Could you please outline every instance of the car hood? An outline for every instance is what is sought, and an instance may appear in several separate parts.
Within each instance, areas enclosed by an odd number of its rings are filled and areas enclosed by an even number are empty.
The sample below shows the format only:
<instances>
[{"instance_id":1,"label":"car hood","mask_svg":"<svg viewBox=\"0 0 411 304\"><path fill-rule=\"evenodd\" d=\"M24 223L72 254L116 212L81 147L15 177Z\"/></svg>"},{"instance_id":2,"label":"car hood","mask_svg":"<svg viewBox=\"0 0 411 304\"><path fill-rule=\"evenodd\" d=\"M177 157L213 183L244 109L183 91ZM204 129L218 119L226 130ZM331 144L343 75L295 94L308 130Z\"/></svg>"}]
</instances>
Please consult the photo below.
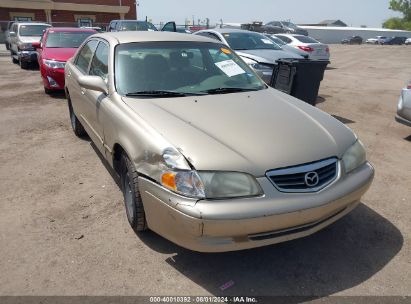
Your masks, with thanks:
<instances>
[{"instance_id":1,"label":"car hood","mask_svg":"<svg viewBox=\"0 0 411 304\"><path fill-rule=\"evenodd\" d=\"M248 58L256 61L262 63L272 64L276 64L276 60L282 58L303 59L303 57L294 53L289 52L282 50L272 50L265 49L261 50L246 50L236 51L236 52L239 56Z\"/></svg>"},{"instance_id":2,"label":"car hood","mask_svg":"<svg viewBox=\"0 0 411 304\"><path fill-rule=\"evenodd\" d=\"M77 48L44 48L43 50L42 57L45 59L51 59L53 60L65 62L73 56L77 50Z\"/></svg>"},{"instance_id":3,"label":"car hood","mask_svg":"<svg viewBox=\"0 0 411 304\"><path fill-rule=\"evenodd\" d=\"M177 98L151 99L138 99L123 97L124 102L129 106L157 132L176 148L180 150L197 170L217 170L246 172L258 177L263 176L267 170L303 164L332 157L340 157L357 139L351 130L331 116L301 101L273 89L269 89L253 92Z\"/></svg>"},{"instance_id":4,"label":"car hood","mask_svg":"<svg viewBox=\"0 0 411 304\"><path fill-rule=\"evenodd\" d=\"M19 40L23 43L28 43L39 42L41 38L41 36L19 36Z\"/></svg>"}]
</instances>

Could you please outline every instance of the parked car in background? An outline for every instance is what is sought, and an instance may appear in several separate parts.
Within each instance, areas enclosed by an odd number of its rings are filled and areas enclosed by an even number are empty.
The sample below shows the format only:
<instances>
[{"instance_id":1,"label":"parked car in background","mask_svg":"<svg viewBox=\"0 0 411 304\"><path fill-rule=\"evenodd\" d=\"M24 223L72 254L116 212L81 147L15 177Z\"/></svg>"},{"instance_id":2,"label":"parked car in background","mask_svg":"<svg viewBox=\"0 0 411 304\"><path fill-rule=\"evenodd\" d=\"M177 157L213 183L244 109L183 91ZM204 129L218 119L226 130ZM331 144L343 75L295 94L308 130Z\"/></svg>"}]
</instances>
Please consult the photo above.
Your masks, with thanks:
<instances>
[{"instance_id":1,"label":"parked car in background","mask_svg":"<svg viewBox=\"0 0 411 304\"><path fill-rule=\"evenodd\" d=\"M351 45L356 44L360 45L363 44L363 38L359 36L351 36L346 38L341 41L341 44L349 44Z\"/></svg>"},{"instance_id":2,"label":"parked car in background","mask_svg":"<svg viewBox=\"0 0 411 304\"><path fill-rule=\"evenodd\" d=\"M281 34L274 35L279 38L289 45L293 47L297 48L303 51L308 55L310 59L317 60L324 60L328 61L330 58L330 53L329 46L318 41L311 37L301 35Z\"/></svg>"},{"instance_id":3,"label":"parked car in background","mask_svg":"<svg viewBox=\"0 0 411 304\"><path fill-rule=\"evenodd\" d=\"M158 31L158 29L151 23L147 21L127 20L112 20L109 25L107 30L108 32L131 31ZM177 28L175 22L169 22L165 24L161 30L162 31L176 32Z\"/></svg>"},{"instance_id":4,"label":"parked car in background","mask_svg":"<svg viewBox=\"0 0 411 304\"><path fill-rule=\"evenodd\" d=\"M370 38L366 40L366 43L369 44L382 44L380 43L388 37L382 36L377 36L374 38Z\"/></svg>"},{"instance_id":5,"label":"parked car in background","mask_svg":"<svg viewBox=\"0 0 411 304\"><path fill-rule=\"evenodd\" d=\"M39 42L42 37L44 32L48 28L52 26L45 23L31 23L23 22L25 23L15 22L12 27L10 33L10 53L13 63L18 63L22 69L27 68L29 64L37 62L37 53L36 49L32 45L33 42Z\"/></svg>"},{"instance_id":6,"label":"parked car in background","mask_svg":"<svg viewBox=\"0 0 411 304\"><path fill-rule=\"evenodd\" d=\"M367 161L364 147L352 131L330 115L267 86L243 60L224 43L195 35L151 32L121 32L91 36L66 66L66 94L72 128L77 136L88 134L98 150L119 177L128 221L137 233L150 229L178 245L200 252L218 252L239 250L269 245L310 235L337 221L355 208L371 184L375 170Z\"/></svg>"},{"instance_id":7,"label":"parked car in background","mask_svg":"<svg viewBox=\"0 0 411 304\"><path fill-rule=\"evenodd\" d=\"M43 82L45 93L49 94L54 91L59 90L64 90L64 70L67 60L71 58L87 37L98 32L92 29L80 28L55 28L53 27L46 30L40 42L34 42L33 45L37 50L38 54L38 63L40 68L40 72Z\"/></svg>"},{"instance_id":8,"label":"parked car in background","mask_svg":"<svg viewBox=\"0 0 411 304\"><path fill-rule=\"evenodd\" d=\"M9 50L10 48L10 33L9 35L12 25L16 22L14 21L9 21L7 24L5 32L5 44L6 50Z\"/></svg>"},{"instance_id":9,"label":"parked car in background","mask_svg":"<svg viewBox=\"0 0 411 304\"><path fill-rule=\"evenodd\" d=\"M403 124L411 127L411 80L406 87L402 90L398 104L397 110L396 121Z\"/></svg>"},{"instance_id":10,"label":"parked car in background","mask_svg":"<svg viewBox=\"0 0 411 304\"><path fill-rule=\"evenodd\" d=\"M405 42L407 38L405 37L390 37L383 40L382 40L381 44L384 45L401 45L405 44Z\"/></svg>"},{"instance_id":11,"label":"parked car in background","mask_svg":"<svg viewBox=\"0 0 411 304\"><path fill-rule=\"evenodd\" d=\"M261 30L262 32L272 34L283 33L296 34L308 36L308 31L298 26L291 22L287 21L272 21L262 25Z\"/></svg>"},{"instance_id":12,"label":"parked car in background","mask_svg":"<svg viewBox=\"0 0 411 304\"><path fill-rule=\"evenodd\" d=\"M276 60L283 58L303 59L303 57L294 53L285 51L266 36L260 33L243 30L231 29L226 29L212 29L199 31L193 34L214 39L220 41L236 51L239 56L256 71L259 76L268 84L270 84L273 72L276 65Z\"/></svg>"},{"instance_id":13,"label":"parked car in background","mask_svg":"<svg viewBox=\"0 0 411 304\"><path fill-rule=\"evenodd\" d=\"M411 38L407 38L409 39L406 39L405 44L407 45L411 45Z\"/></svg>"},{"instance_id":14,"label":"parked car in background","mask_svg":"<svg viewBox=\"0 0 411 304\"><path fill-rule=\"evenodd\" d=\"M266 36L285 51L289 52L294 53L303 57L307 59L309 58L309 55L305 52L297 48L291 46L287 44L282 40L274 35L269 34L265 34Z\"/></svg>"},{"instance_id":15,"label":"parked car in background","mask_svg":"<svg viewBox=\"0 0 411 304\"><path fill-rule=\"evenodd\" d=\"M178 26L177 28L176 26L176 32L180 33L191 34L192 34L192 31L191 30L187 28L182 26Z\"/></svg>"},{"instance_id":16,"label":"parked car in background","mask_svg":"<svg viewBox=\"0 0 411 304\"><path fill-rule=\"evenodd\" d=\"M95 31L99 33L105 32L105 29L104 31L101 27L95 26L83 26L80 28L85 29L90 29Z\"/></svg>"}]
</instances>

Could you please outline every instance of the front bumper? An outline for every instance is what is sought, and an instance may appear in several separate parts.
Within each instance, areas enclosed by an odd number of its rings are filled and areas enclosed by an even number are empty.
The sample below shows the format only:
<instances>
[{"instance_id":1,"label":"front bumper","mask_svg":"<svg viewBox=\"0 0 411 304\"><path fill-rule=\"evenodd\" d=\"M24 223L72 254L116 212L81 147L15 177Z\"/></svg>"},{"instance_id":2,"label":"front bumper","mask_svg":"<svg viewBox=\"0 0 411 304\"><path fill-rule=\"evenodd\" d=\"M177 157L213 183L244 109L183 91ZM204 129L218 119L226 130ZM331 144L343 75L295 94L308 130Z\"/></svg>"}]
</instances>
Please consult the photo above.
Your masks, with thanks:
<instances>
[{"instance_id":1,"label":"front bumper","mask_svg":"<svg viewBox=\"0 0 411 304\"><path fill-rule=\"evenodd\" d=\"M65 85L65 80L64 69L53 69L48 67L43 64L42 69L42 76L43 82L45 87L52 90L63 90Z\"/></svg>"},{"instance_id":2,"label":"front bumper","mask_svg":"<svg viewBox=\"0 0 411 304\"><path fill-rule=\"evenodd\" d=\"M214 201L189 199L173 193L153 182L143 178L139 178L139 186L146 214L147 223L149 228L178 245L195 251L206 252L220 252L246 249L274 244L310 235L329 225L353 210L358 204L362 196L368 189L373 179L374 169L370 164L366 163L349 174L343 177L324 189L316 193L283 193L274 188L266 177L257 178L266 195L257 198L224 200Z\"/></svg>"},{"instance_id":3,"label":"front bumper","mask_svg":"<svg viewBox=\"0 0 411 304\"><path fill-rule=\"evenodd\" d=\"M19 57L21 61L26 62L37 62L37 52L35 51L19 51L18 53L18 57Z\"/></svg>"}]
</instances>

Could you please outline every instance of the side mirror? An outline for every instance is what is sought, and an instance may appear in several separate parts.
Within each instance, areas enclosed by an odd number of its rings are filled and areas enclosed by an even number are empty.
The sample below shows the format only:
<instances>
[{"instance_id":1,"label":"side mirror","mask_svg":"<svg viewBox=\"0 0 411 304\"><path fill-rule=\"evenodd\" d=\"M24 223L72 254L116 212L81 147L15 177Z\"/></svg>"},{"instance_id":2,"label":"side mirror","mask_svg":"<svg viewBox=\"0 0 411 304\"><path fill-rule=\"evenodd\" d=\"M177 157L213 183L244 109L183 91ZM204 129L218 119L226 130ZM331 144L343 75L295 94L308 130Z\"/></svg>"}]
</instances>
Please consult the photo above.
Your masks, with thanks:
<instances>
[{"instance_id":1,"label":"side mirror","mask_svg":"<svg viewBox=\"0 0 411 304\"><path fill-rule=\"evenodd\" d=\"M42 48L41 43L42 42L33 42L32 45L35 49L41 49Z\"/></svg>"},{"instance_id":2,"label":"side mirror","mask_svg":"<svg viewBox=\"0 0 411 304\"><path fill-rule=\"evenodd\" d=\"M108 89L106 84L102 78L98 76L89 76L83 75L78 78L78 82L80 86L86 89L92 90L96 91L101 92L107 95L108 93Z\"/></svg>"},{"instance_id":3,"label":"side mirror","mask_svg":"<svg viewBox=\"0 0 411 304\"><path fill-rule=\"evenodd\" d=\"M16 33L12 31L10 33L9 31L9 36L12 37L16 37Z\"/></svg>"}]
</instances>

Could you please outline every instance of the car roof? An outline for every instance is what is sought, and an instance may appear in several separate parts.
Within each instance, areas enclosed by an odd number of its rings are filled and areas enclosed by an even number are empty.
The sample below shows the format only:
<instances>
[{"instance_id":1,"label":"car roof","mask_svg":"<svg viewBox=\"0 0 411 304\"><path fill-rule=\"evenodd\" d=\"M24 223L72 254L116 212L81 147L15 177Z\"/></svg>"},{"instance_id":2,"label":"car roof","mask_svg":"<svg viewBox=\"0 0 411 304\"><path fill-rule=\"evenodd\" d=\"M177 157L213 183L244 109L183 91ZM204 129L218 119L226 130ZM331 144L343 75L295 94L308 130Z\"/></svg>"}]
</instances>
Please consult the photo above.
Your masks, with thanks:
<instances>
[{"instance_id":1,"label":"car roof","mask_svg":"<svg viewBox=\"0 0 411 304\"><path fill-rule=\"evenodd\" d=\"M52 27L47 29L50 33L51 31L58 32L88 32L95 33L96 31L91 28L85 28L67 27Z\"/></svg>"},{"instance_id":2,"label":"car roof","mask_svg":"<svg viewBox=\"0 0 411 304\"><path fill-rule=\"evenodd\" d=\"M208 38L196 35L189 35L181 33L166 32L156 31L123 31L121 32L110 32L93 35L93 37L99 37L113 42L116 41L120 44L126 43L141 42L159 42L163 41L176 42L184 41L197 42L212 42L217 43L218 41Z\"/></svg>"},{"instance_id":3,"label":"car roof","mask_svg":"<svg viewBox=\"0 0 411 304\"><path fill-rule=\"evenodd\" d=\"M235 32L239 33L243 32L244 33L256 33L258 32L254 32L246 30L239 29L225 28L213 28L215 29L201 30L204 31L212 31L223 34L226 33L235 33ZM262 33L257 33L260 34Z\"/></svg>"}]
</instances>

